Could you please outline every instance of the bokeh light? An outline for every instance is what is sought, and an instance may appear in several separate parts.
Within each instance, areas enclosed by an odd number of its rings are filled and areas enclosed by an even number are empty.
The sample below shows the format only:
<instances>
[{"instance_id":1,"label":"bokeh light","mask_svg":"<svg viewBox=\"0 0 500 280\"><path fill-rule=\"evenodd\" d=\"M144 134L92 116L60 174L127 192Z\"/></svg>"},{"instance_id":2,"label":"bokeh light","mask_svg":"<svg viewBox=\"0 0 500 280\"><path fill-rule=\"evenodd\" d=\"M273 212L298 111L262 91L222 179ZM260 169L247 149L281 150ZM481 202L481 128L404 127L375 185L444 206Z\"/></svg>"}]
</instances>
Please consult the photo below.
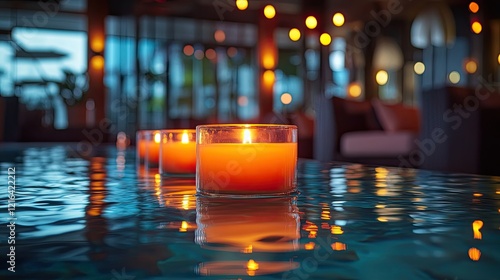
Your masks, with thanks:
<instances>
[{"instance_id":1,"label":"bokeh light","mask_svg":"<svg viewBox=\"0 0 500 280\"><path fill-rule=\"evenodd\" d=\"M183 49L183 51L186 56L190 56L194 54L194 47L191 45L185 45Z\"/></svg>"},{"instance_id":2,"label":"bokeh light","mask_svg":"<svg viewBox=\"0 0 500 280\"><path fill-rule=\"evenodd\" d=\"M248 97L246 96L239 96L237 100L237 102L240 107L244 107L248 105Z\"/></svg>"},{"instance_id":3,"label":"bokeh light","mask_svg":"<svg viewBox=\"0 0 500 280\"><path fill-rule=\"evenodd\" d=\"M199 60L203 59L204 57L204 51L202 50L196 50L194 53L195 58Z\"/></svg>"},{"instance_id":4,"label":"bokeh light","mask_svg":"<svg viewBox=\"0 0 500 280\"><path fill-rule=\"evenodd\" d=\"M377 84L381 85L381 86L386 84L388 82L389 76L387 72L388 71L383 70L379 70L376 74L376 80Z\"/></svg>"},{"instance_id":5,"label":"bokeh light","mask_svg":"<svg viewBox=\"0 0 500 280\"><path fill-rule=\"evenodd\" d=\"M425 71L425 64L421 62L416 62L414 65L414 72L419 75L423 74Z\"/></svg>"},{"instance_id":6,"label":"bokeh light","mask_svg":"<svg viewBox=\"0 0 500 280\"><path fill-rule=\"evenodd\" d=\"M214 36L215 40L220 43L224 42L226 37L225 32L222 30L219 29L215 31Z\"/></svg>"},{"instance_id":7,"label":"bokeh light","mask_svg":"<svg viewBox=\"0 0 500 280\"><path fill-rule=\"evenodd\" d=\"M246 0L236 0L236 5L239 10L246 10L248 7L248 1Z\"/></svg>"},{"instance_id":8,"label":"bokeh light","mask_svg":"<svg viewBox=\"0 0 500 280\"><path fill-rule=\"evenodd\" d=\"M282 104L287 105L291 103L292 101L292 95L289 93L283 93L280 98L280 99L282 103Z\"/></svg>"},{"instance_id":9,"label":"bokeh light","mask_svg":"<svg viewBox=\"0 0 500 280\"><path fill-rule=\"evenodd\" d=\"M238 52L237 49L238 48L233 47L229 47L227 50L227 55L232 58L236 56Z\"/></svg>"},{"instance_id":10,"label":"bokeh light","mask_svg":"<svg viewBox=\"0 0 500 280\"><path fill-rule=\"evenodd\" d=\"M473 32L477 34L481 33L482 29L482 25L478 21L474 21L471 26Z\"/></svg>"},{"instance_id":11,"label":"bokeh light","mask_svg":"<svg viewBox=\"0 0 500 280\"><path fill-rule=\"evenodd\" d=\"M91 64L93 69L100 70L104 68L104 57L101 55L96 55L91 58Z\"/></svg>"},{"instance_id":12,"label":"bokeh light","mask_svg":"<svg viewBox=\"0 0 500 280\"><path fill-rule=\"evenodd\" d=\"M499 65L500 63L500 53L497 58Z\"/></svg>"},{"instance_id":13,"label":"bokeh light","mask_svg":"<svg viewBox=\"0 0 500 280\"><path fill-rule=\"evenodd\" d=\"M361 96L362 90L361 86L358 82L354 82L350 84L348 88L348 92L349 96L353 98L359 98L357 97Z\"/></svg>"},{"instance_id":14,"label":"bokeh light","mask_svg":"<svg viewBox=\"0 0 500 280\"><path fill-rule=\"evenodd\" d=\"M470 2L469 6L469 10L473 13L477 13L479 9L479 5L475 2Z\"/></svg>"},{"instance_id":15,"label":"bokeh light","mask_svg":"<svg viewBox=\"0 0 500 280\"><path fill-rule=\"evenodd\" d=\"M206 59L215 60L216 58L216 51L213 49L207 49L205 53L205 56L208 58Z\"/></svg>"},{"instance_id":16,"label":"bokeh light","mask_svg":"<svg viewBox=\"0 0 500 280\"><path fill-rule=\"evenodd\" d=\"M460 74L456 71L452 71L449 75L448 77L450 82L454 84L455 84L459 83L460 79Z\"/></svg>"},{"instance_id":17,"label":"bokeh light","mask_svg":"<svg viewBox=\"0 0 500 280\"><path fill-rule=\"evenodd\" d=\"M345 22L345 18L343 14L341 13L335 13L332 18L332 21L334 25L338 27L343 26Z\"/></svg>"},{"instance_id":18,"label":"bokeh light","mask_svg":"<svg viewBox=\"0 0 500 280\"><path fill-rule=\"evenodd\" d=\"M310 29L313 29L317 27L317 19L313 16L308 16L305 21L306 27Z\"/></svg>"},{"instance_id":19,"label":"bokeh light","mask_svg":"<svg viewBox=\"0 0 500 280\"><path fill-rule=\"evenodd\" d=\"M264 10L264 14L266 18L270 19L274 18L276 14L276 10L275 10L274 6L270 5L266 5L268 6L265 6Z\"/></svg>"},{"instance_id":20,"label":"bokeh light","mask_svg":"<svg viewBox=\"0 0 500 280\"><path fill-rule=\"evenodd\" d=\"M263 74L263 80L265 84L270 85L274 84L275 79L275 75L274 71L270 70L265 70Z\"/></svg>"},{"instance_id":21,"label":"bokeh light","mask_svg":"<svg viewBox=\"0 0 500 280\"><path fill-rule=\"evenodd\" d=\"M296 28L292 28L291 30L290 28L289 34L289 38L293 41L297 41L299 40L301 36L301 32Z\"/></svg>"},{"instance_id":22,"label":"bokeh light","mask_svg":"<svg viewBox=\"0 0 500 280\"><path fill-rule=\"evenodd\" d=\"M470 59L466 61L465 65L465 69L467 73L472 74L476 72L478 67L477 62L471 59Z\"/></svg>"},{"instance_id":23,"label":"bokeh light","mask_svg":"<svg viewBox=\"0 0 500 280\"><path fill-rule=\"evenodd\" d=\"M332 41L331 37L328 33L324 33L320 35L320 43L325 46L328 46L331 42Z\"/></svg>"}]
</instances>

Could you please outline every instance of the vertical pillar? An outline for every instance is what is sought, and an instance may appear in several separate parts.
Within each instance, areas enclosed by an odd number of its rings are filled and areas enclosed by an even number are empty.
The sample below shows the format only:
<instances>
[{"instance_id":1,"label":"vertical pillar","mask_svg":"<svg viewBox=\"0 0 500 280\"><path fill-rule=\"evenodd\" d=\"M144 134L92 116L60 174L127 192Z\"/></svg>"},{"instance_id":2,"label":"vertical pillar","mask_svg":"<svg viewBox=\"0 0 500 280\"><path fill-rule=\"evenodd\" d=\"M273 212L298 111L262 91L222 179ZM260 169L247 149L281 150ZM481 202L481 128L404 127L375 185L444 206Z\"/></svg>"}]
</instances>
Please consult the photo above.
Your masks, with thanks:
<instances>
[{"instance_id":1,"label":"vertical pillar","mask_svg":"<svg viewBox=\"0 0 500 280\"><path fill-rule=\"evenodd\" d=\"M93 0L87 0L87 11L88 33L88 68L89 86L87 94L87 100L93 99L94 103L94 113L96 125L105 118L106 96L104 84L103 80L104 76L104 63L105 35L105 21L108 11L107 1Z\"/></svg>"},{"instance_id":2,"label":"vertical pillar","mask_svg":"<svg viewBox=\"0 0 500 280\"><path fill-rule=\"evenodd\" d=\"M260 110L259 114L261 119L273 111L273 91L275 80L275 76L274 71L278 62L278 53L276 43L274 39L274 32L277 24L276 21L276 17L272 19L267 19L264 15L262 10L261 10L258 17L258 35L257 46L258 68L259 90L259 106Z\"/></svg>"}]
</instances>

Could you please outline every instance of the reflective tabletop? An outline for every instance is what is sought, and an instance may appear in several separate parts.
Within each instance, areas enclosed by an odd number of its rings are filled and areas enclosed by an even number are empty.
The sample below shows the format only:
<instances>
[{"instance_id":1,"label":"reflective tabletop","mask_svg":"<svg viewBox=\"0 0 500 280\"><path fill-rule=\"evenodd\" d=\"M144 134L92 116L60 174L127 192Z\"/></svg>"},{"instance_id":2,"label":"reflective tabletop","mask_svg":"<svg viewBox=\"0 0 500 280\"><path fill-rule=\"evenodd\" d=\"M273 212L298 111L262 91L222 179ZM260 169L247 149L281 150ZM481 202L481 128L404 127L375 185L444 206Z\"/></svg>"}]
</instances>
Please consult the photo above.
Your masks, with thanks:
<instances>
[{"instance_id":1,"label":"reflective tabletop","mask_svg":"<svg viewBox=\"0 0 500 280\"><path fill-rule=\"evenodd\" d=\"M194 178L163 178L153 170L147 172L136 168L133 146L122 152L113 147L101 147L95 156L85 158L75 155L66 144L39 147L20 146L16 148L0 146L0 177L3 183L0 233L1 255L0 278L19 279L371 279L500 279L500 178L459 174L446 174L426 171L342 163L322 163L310 160L298 160L298 195L284 197L243 199L203 197L196 195Z\"/></svg>"}]
</instances>

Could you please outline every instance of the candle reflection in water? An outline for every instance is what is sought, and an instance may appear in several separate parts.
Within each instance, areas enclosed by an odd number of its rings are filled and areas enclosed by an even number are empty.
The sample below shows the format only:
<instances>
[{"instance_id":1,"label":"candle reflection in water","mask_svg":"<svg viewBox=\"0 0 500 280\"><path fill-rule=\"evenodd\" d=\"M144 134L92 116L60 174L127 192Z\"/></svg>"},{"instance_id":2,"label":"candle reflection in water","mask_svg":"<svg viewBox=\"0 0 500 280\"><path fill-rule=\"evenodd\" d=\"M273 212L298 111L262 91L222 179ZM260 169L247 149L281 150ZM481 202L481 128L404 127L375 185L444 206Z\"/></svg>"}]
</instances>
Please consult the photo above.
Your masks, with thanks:
<instances>
[{"instance_id":1,"label":"candle reflection in water","mask_svg":"<svg viewBox=\"0 0 500 280\"><path fill-rule=\"evenodd\" d=\"M195 179L193 178L167 178L163 177L159 174L156 174L155 179L155 195L157 198L160 207L166 207L176 209L181 211L182 215L187 216L190 211L193 211L196 206L195 197L196 192ZM171 221L164 225L165 228L176 229L180 232L186 232L196 230L196 224L187 221L187 217L181 221Z\"/></svg>"},{"instance_id":2,"label":"candle reflection in water","mask_svg":"<svg viewBox=\"0 0 500 280\"><path fill-rule=\"evenodd\" d=\"M203 197L197 197L196 203L197 215L197 229L195 233L195 242L203 248L229 252L227 261L211 261L202 263L197 267L197 272L202 275L260 275L280 272L296 268L299 265L288 258L282 261L266 261L258 259L262 252L271 253L279 253L299 250L300 226L300 220L296 203L296 198L292 197L249 199L238 199Z\"/></svg>"},{"instance_id":3,"label":"candle reflection in water","mask_svg":"<svg viewBox=\"0 0 500 280\"><path fill-rule=\"evenodd\" d=\"M99 249L104 245L104 240L108 233L108 220L102 215L107 205L105 201L107 194L106 183L107 175L105 167L105 158L99 157L94 157L90 159L89 175L90 179L89 190L89 200L85 213L86 228L85 237L90 244L97 245L93 249L89 251L89 258L96 260L101 260L107 257L108 251Z\"/></svg>"}]
</instances>

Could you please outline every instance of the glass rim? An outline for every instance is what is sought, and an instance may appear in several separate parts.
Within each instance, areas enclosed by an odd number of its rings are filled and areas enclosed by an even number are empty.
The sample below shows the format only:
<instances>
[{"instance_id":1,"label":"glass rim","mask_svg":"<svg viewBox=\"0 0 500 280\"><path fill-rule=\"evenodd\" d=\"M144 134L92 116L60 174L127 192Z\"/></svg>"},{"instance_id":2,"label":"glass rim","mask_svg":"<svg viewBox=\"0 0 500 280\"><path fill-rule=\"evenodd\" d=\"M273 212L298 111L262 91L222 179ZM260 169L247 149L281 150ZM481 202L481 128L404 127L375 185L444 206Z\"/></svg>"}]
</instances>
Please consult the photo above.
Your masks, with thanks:
<instances>
[{"instance_id":1,"label":"glass rim","mask_svg":"<svg viewBox=\"0 0 500 280\"><path fill-rule=\"evenodd\" d=\"M161 129L148 129L146 130L137 130L136 134L137 132L137 134L142 133L148 133L161 132Z\"/></svg>"},{"instance_id":2,"label":"glass rim","mask_svg":"<svg viewBox=\"0 0 500 280\"><path fill-rule=\"evenodd\" d=\"M232 128L240 128L238 129L245 128L271 128L292 129L297 129L297 125L276 124L207 124L205 125L200 125L196 126L196 130L203 129L210 129L219 128L223 129Z\"/></svg>"},{"instance_id":3,"label":"glass rim","mask_svg":"<svg viewBox=\"0 0 500 280\"><path fill-rule=\"evenodd\" d=\"M159 131L163 134L164 133L186 133L184 132L191 133L195 133L196 131L196 129L191 129L192 128L188 129L163 129Z\"/></svg>"}]
</instances>

